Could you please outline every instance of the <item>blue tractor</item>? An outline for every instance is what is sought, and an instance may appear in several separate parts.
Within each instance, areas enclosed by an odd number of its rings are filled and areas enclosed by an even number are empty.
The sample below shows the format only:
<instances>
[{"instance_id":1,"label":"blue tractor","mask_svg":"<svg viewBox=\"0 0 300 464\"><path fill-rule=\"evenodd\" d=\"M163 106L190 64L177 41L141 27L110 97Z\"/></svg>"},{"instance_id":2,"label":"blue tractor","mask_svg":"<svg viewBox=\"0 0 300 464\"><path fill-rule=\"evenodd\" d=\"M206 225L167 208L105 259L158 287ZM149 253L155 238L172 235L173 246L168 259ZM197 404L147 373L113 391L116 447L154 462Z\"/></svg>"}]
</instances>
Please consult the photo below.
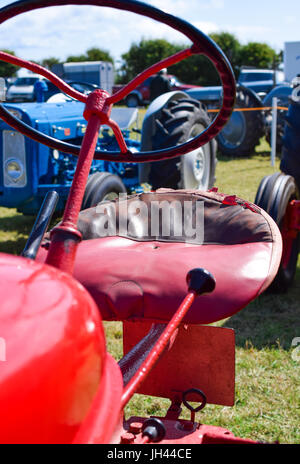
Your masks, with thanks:
<instances>
[{"instance_id":1,"label":"blue tractor","mask_svg":"<svg viewBox=\"0 0 300 464\"><path fill-rule=\"evenodd\" d=\"M287 291L293 282L297 269L298 257L300 250L300 134L300 88L299 81L295 80L294 88L289 98L287 96L288 111L285 117L285 123L283 132L280 171L265 177L261 180L254 203L266 211L275 221L280 229L283 240L283 250L281 263L277 274L269 289L277 293ZM282 100L284 98L284 94L281 89Z\"/></svg>"},{"instance_id":2,"label":"blue tractor","mask_svg":"<svg viewBox=\"0 0 300 464\"><path fill-rule=\"evenodd\" d=\"M62 211L69 191L76 166L77 157L48 148L31 140L14 130L5 123L0 120L0 160L2 167L0 171L0 206L15 208L24 214L33 215L38 212L46 193L50 190L56 190L60 194L56 212ZM214 141L190 153L172 160L145 164L137 163L117 163L94 159L91 169L82 206L85 210L103 200L111 199L122 192L133 193L161 187L209 189L213 186L215 179L216 151L216 143ZM199 134L209 125L210 120L204 107L199 101L192 99L179 90L159 96L148 108L141 129L135 127L138 112L136 108L114 108L111 116L119 125L123 132L128 148L137 152L169 147L185 142ZM86 122L83 116L84 104L73 100L55 98L54 102L5 104L5 108L28 125L50 136L79 146L86 130ZM100 149L118 150L115 138L108 128L104 128L99 134L98 145Z\"/></svg>"},{"instance_id":3,"label":"blue tractor","mask_svg":"<svg viewBox=\"0 0 300 464\"><path fill-rule=\"evenodd\" d=\"M288 106L289 98L293 90L293 84L287 82L278 84L271 89L268 93L262 92L257 93L256 90L263 90L264 88L260 81L247 83L243 81L238 83L236 97L236 111L234 111L230 119L222 131L217 135L218 148L222 155L236 157L251 156L255 151L255 147L260 143L260 139L264 136L270 145L271 142L272 110L264 108L271 108L273 97L277 98L279 109L277 115L277 153L281 152L285 121L286 111L280 108ZM213 111L219 109L222 98L222 90L220 86L214 86L212 87L207 87L191 89L186 91L189 96L200 101ZM243 111L243 109L250 109L253 108L253 111ZM267 81L263 85L269 84L268 91L271 83ZM241 111L237 111L240 107Z\"/></svg>"}]
</instances>

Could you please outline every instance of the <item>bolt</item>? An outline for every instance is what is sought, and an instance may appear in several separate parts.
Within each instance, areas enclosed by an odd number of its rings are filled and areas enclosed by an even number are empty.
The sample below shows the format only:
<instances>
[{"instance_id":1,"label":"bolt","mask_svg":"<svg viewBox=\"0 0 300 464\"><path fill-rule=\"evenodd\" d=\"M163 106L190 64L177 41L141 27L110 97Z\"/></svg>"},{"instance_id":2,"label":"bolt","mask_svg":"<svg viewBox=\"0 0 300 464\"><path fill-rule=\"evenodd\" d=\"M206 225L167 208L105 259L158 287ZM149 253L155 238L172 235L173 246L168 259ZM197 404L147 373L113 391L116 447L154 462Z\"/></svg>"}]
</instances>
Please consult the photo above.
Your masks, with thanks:
<instances>
[{"instance_id":1,"label":"bolt","mask_svg":"<svg viewBox=\"0 0 300 464\"><path fill-rule=\"evenodd\" d=\"M121 435L121 442L119 443L124 444L130 444L134 442L135 438L135 436L131 433L126 432Z\"/></svg>"},{"instance_id":2,"label":"bolt","mask_svg":"<svg viewBox=\"0 0 300 464\"><path fill-rule=\"evenodd\" d=\"M132 422L129 427L129 431L134 434L138 434L142 431L142 427L144 425L140 422Z\"/></svg>"}]
</instances>

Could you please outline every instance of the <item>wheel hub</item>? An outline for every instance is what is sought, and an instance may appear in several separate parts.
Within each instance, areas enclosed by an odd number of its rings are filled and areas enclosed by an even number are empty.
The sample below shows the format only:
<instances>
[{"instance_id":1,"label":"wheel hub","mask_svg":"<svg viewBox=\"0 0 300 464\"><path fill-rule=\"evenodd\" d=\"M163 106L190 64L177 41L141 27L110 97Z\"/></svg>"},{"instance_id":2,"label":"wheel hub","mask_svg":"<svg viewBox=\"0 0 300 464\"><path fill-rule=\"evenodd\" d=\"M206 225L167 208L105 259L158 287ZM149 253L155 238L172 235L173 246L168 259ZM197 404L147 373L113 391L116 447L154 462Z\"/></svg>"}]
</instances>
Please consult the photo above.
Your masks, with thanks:
<instances>
[{"instance_id":1,"label":"wheel hub","mask_svg":"<svg viewBox=\"0 0 300 464\"><path fill-rule=\"evenodd\" d=\"M202 146L197 152L195 156L194 164L194 168L193 170L195 179L200 183L203 177L204 171L204 154L202 148Z\"/></svg>"},{"instance_id":2,"label":"wheel hub","mask_svg":"<svg viewBox=\"0 0 300 464\"><path fill-rule=\"evenodd\" d=\"M205 151L205 147L200 147L200 148L189 153L185 155L182 160L183 176L183 188L188 189L194 189L205 190L208 188L209 176L209 169L207 169L207 157Z\"/></svg>"},{"instance_id":3,"label":"wheel hub","mask_svg":"<svg viewBox=\"0 0 300 464\"><path fill-rule=\"evenodd\" d=\"M224 142L228 147L233 147L233 148L242 143L245 135L245 119L243 115L239 112L234 112L231 117L229 121L220 134L219 137L223 137L222 138Z\"/></svg>"}]
</instances>

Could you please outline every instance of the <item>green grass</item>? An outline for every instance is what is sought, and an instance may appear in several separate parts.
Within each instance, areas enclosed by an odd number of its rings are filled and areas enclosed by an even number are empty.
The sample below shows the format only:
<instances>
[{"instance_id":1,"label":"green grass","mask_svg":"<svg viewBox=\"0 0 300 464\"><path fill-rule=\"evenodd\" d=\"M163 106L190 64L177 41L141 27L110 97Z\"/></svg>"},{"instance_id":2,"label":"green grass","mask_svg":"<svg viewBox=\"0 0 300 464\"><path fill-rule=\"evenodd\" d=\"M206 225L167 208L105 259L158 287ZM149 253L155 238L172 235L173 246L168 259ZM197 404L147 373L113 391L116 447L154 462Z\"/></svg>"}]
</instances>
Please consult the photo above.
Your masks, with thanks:
<instances>
[{"instance_id":1,"label":"green grass","mask_svg":"<svg viewBox=\"0 0 300 464\"><path fill-rule=\"evenodd\" d=\"M287 294L283 295L264 294L250 304L241 312L217 324L236 329L236 394L234 408L210 405L195 416L198 421L227 428L239 436L258 440L273 441L278 440L282 443L300 443L300 362L292 359L292 340L296 337L300 337L300 258L296 278L294 284ZM251 158L234 159L219 157L216 186L222 191L229 194L236 194L250 201L254 201L256 191L263 176L275 172L280 168L278 159L274 169L270 164L270 150L267 142L263 141ZM0 252L19 254L23 247L35 218L23 216L12 209L0 208ZM164 415L169 404L168 400L135 395L126 408L126 416L135 415ZM122 355L122 323L105 323L108 350L118 360ZM186 410L181 417L188 418L189 414Z\"/></svg>"},{"instance_id":2,"label":"green grass","mask_svg":"<svg viewBox=\"0 0 300 464\"><path fill-rule=\"evenodd\" d=\"M279 166L280 162L278 158L276 160L275 167L271 167L270 156L270 149L268 144L263 138L260 144L256 149L255 154L250 158L235 158L235 159L218 155L218 161L216 175L217 178L215 184L222 192L235 194L249 201L254 201L257 190L262 177L279 171Z\"/></svg>"}]
</instances>

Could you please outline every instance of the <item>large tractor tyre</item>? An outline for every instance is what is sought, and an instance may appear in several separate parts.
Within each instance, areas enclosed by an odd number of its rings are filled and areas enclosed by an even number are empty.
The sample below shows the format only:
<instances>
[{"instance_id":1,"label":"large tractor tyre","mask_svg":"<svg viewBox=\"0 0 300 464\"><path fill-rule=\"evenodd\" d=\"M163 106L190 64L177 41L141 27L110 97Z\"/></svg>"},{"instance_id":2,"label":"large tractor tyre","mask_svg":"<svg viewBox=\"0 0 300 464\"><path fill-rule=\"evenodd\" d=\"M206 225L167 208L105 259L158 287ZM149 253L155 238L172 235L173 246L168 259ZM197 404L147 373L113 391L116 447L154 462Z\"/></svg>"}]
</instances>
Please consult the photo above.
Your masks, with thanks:
<instances>
[{"instance_id":1,"label":"large tractor tyre","mask_svg":"<svg viewBox=\"0 0 300 464\"><path fill-rule=\"evenodd\" d=\"M106 172L96 172L90 176L87 183L85 192L82 204L82 209L86 209L95 206L102 201L110 201L118 197L119 193L126 193L126 188L121 179L116 175Z\"/></svg>"},{"instance_id":2,"label":"large tractor tyre","mask_svg":"<svg viewBox=\"0 0 300 464\"><path fill-rule=\"evenodd\" d=\"M299 192L300 190L300 102L295 101L291 96L288 112L286 117L286 121L283 139L282 140L283 146L282 151L280 168L285 174L293 176L296 182Z\"/></svg>"},{"instance_id":3,"label":"large tractor tyre","mask_svg":"<svg viewBox=\"0 0 300 464\"><path fill-rule=\"evenodd\" d=\"M254 203L260 207L264 210L269 213L270 209L270 203L272 199L272 195L275 183L276 183L277 179L281 176L280 172L274 173L276 174L266 176L263 178L259 186L255 199Z\"/></svg>"},{"instance_id":4,"label":"large tractor tyre","mask_svg":"<svg viewBox=\"0 0 300 464\"><path fill-rule=\"evenodd\" d=\"M230 119L223 130L217 136L218 147L221 153L226 156L238 157L249 156L253 154L257 145L258 145L265 132L265 124L264 115L262 110L254 110L252 111L234 111ZM263 107L261 99L252 90L238 85L236 97L236 108L261 108Z\"/></svg>"},{"instance_id":5,"label":"large tractor tyre","mask_svg":"<svg viewBox=\"0 0 300 464\"><path fill-rule=\"evenodd\" d=\"M176 188L207 190L213 186L215 179L216 155L216 141L212 141L207 144L183 156L169 160L160 161L151 163L149 177L149 181L154 189L162 187L178 189ZM184 143L198 135L210 125L210 119L203 105L198 101L187 97L169 101L165 108L161 112L159 117L155 119L155 130L152 139L152 144L153 150L162 149Z\"/></svg>"},{"instance_id":6,"label":"large tractor tyre","mask_svg":"<svg viewBox=\"0 0 300 464\"><path fill-rule=\"evenodd\" d=\"M279 227L279 229L283 232L287 215L286 215L288 206L292 200L299 199L299 195L295 181L293 177L281 173L278 173L264 177L261 182L256 195L255 203L266 211L272 217ZM300 241L300 233L298 233L295 238L286 241L283 233L283 252L281 263L277 274L273 282L269 288L270 291L276 293L282 293L286 292L292 283L296 272L299 249Z\"/></svg>"}]
</instances>

